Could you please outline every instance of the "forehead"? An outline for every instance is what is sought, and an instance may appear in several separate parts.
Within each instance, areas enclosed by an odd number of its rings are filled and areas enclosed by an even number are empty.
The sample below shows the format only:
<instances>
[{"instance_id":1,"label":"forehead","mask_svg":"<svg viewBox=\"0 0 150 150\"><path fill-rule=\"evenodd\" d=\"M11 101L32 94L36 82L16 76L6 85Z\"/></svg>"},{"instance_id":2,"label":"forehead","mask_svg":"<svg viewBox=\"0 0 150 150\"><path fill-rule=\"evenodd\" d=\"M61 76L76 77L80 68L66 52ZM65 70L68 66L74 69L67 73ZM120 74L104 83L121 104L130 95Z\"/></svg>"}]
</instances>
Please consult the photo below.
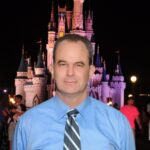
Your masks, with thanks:
<instances>
[{"instance_id":1,"label":"forehead","mask_svg":"<svg viewBox=\"0 0 150 150\"><path fill-rule=\"evenodd\" d=\"M82 58L83 60L88 58L89 54L88 50L86 46L83 42L79 41L70 41L66 40L64 41L63 41L60 43L59 44L56 51L56 59L60 58L61 57L69 59L70 58Z\"/></svg>"}]
</instances>

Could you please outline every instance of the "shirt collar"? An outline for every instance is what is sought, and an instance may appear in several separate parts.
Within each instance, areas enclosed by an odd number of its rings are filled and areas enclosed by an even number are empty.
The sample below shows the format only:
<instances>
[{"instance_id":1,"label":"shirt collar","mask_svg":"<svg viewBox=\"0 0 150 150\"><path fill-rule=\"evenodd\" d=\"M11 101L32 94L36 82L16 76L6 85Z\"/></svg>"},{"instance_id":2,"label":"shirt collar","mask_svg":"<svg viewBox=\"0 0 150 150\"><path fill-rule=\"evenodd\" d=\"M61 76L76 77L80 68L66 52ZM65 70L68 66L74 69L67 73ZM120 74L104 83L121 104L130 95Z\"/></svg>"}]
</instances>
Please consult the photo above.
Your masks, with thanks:
<instances>
[{"instance_id":1,"label":"shirt collar","mask_svg":"<svg viewBox=\"0 0 150 150\"><path fill-rule=\"evenodd\" d=\"M56 104L57 107L56 116L58 120L64 117L66 114L70 109L70 107L65 104L58 96L56 96L54 97ZM90 103L90 97L88 97L84 100L83 101L80 105L75 108L76 109L78 110L80 115L84 117L85 113L86 106L87 107Z\"/></svg>"},{"instance_id":2,"label":"shirt collar","mask_svg":"<svg viewBox=\"0 0 150 150\"><path fill-rule=\"evenodd\" d=\"M87 97L76 109L77 109L82 117L86 117L84 116L88 114L86 113L85 113L87 108L88 108L89 105L90 107L90 101L91 103L90 98L91 97Z\"/></svg>"}]
</instances>

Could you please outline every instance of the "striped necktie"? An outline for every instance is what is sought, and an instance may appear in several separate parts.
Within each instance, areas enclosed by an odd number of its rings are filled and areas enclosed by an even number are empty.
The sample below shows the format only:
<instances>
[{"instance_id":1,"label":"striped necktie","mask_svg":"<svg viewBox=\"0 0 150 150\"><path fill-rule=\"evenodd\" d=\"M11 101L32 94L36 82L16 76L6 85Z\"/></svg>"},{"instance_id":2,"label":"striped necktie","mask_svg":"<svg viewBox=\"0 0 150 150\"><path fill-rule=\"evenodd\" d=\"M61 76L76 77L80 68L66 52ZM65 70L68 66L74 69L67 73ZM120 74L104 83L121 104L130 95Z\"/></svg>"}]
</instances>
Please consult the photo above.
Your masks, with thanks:
<instances>
[{"instance_id":1,"label":"striped necktie","mask_svg":"<svg viewBox=\"0 0 150 150\"><path fill-rule=\"evenodd\" d=\"M64 146L63 150L81 150L80 138L79 129L79 128L75 120L76 117L79 112L75 109L72 110L67 113L67 117L68 116L65 128L64 141Z\"/></svg>"}]
</instances>

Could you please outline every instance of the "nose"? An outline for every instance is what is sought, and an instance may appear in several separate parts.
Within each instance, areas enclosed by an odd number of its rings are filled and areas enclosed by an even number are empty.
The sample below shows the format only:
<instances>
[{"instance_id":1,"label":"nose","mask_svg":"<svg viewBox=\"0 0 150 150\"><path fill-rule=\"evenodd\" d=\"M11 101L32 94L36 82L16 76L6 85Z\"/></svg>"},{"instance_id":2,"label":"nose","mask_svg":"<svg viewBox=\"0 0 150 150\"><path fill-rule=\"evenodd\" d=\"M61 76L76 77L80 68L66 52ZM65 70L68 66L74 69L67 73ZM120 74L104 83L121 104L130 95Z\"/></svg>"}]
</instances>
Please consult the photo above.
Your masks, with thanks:
<instances>
[{"instance_id":1,"label":"nose","mask_svg":"<svg viewBox=\"0 0 150 150\"><path fill-rule=\"evenodd\" d=\"M67 70L67 75L70 76L74 75L74 67L72 65L68 65Z\"/></svg>"}]
</instances>

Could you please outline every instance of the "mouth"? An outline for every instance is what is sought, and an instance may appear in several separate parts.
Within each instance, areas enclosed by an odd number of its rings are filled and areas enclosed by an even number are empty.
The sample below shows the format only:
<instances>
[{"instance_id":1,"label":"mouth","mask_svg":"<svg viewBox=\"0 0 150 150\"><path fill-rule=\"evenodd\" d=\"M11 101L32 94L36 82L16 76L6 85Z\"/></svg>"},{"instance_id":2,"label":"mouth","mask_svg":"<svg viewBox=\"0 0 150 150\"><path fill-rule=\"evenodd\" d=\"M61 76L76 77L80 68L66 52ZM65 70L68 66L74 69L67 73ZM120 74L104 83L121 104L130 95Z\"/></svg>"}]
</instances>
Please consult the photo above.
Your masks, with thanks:
<instances>
[{"instance_id":1,"label":"mouth","mask_svg":"<svg viewBox=\"0 0 150 150\"><path fill-rule=\"evenodd\" d=\"M75 81L63 81L67 84L75 84L77 82Z\"/></svg>"}]
</instances>

